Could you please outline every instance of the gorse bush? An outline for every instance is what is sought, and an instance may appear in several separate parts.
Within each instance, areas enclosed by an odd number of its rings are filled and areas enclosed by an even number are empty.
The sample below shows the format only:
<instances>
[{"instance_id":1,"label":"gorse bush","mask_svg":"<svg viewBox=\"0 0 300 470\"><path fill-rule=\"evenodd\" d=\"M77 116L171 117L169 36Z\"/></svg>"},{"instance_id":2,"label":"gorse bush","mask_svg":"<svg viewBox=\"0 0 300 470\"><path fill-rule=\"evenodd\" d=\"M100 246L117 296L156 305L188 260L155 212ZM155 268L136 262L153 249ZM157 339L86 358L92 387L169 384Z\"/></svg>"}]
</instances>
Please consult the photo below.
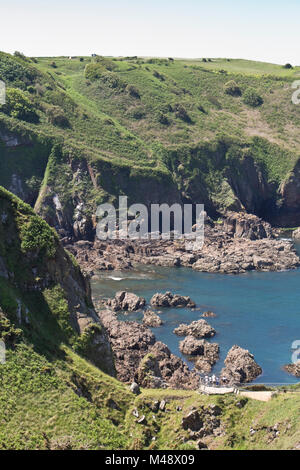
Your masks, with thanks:
<instances>
[{"instance_id":1,"label":"gorse bush","mask_svg":"<svg viewBox=\"0 0 300 470\"><path fill-rule=\"evenodd\" d=\"M182 104L175 104L173 108L175 112L175 116L183 121L187 123L191 123L192 121L185 108Z\"/></svg>"},{"instance_id":2,"label":"gorse bush","mask_svg":"<svg viewBox=\"0 0 300 470\"><path fill-rule=\"evenodd\" d=\"M108 71L104 71L106 72L103 72L99 78L100 78L103 83L104 83L109 87L117 90L122 91L126 88L127 84L126 82L119 77L116 73Z\"/></svg>"},{"instance_id":3,"label":"gorse bush","mask_svg":"<svg viewBox=\"0 0 300 470\"><path fill-rule=\"evenodd\" d=\"M56 126L63 128L69 128L70 124L68 119L65 115L64 111L61 107L57 106L53 106L53 107L48 108L46 112L48 120L48 122Z\"/></svg>"},{"instance_id":4,"label":"gorse bush","mask_svg":"<svg viewBox=\"0 0 300 470\"><path fill-rule=\"evenodd\" d=\"M140 94L138 89L134 86L132 85L128 85L126 88L126 90L130 96L131 96L138 99L140 98Z\"/></svg>"},{"instance_id":5,"label":"gorse bush","mask_svg":"<svg viewBox=\"0 0 300 470\"><path fill-rule=\"evenodd\" d=\"M110 59L99 56L98 55L95 59L95 62L102 65L103 67L104 68L108 70L108 71L112 71L116 69L117 67L117 65L111 60Z\"/></svg>"},{"instance_id":6,"label":"gorse bush","mask_svg":"<svg viewBox=\"0 0 300 470\"><path fill-rule=\"evenodd\" d=\"M101 63L89 63L91 64L87 64L85 68L85 77L87 80L94 81L100 78L102 75L106 70Z\"/></svg>"},{"instance_id":7,"label":"gorse bush","mask_svg":"<svg viewBox=\"0 0 300 470\"><path fill-rule=\"evenodd\" d=\"M11 116L15 118L30 122L38 122L39 118L35 110L33 105L30 100L25 93L18 89L14 88L8 88L6 91L6 104L2 107L2 111Z\"/></svg>"},{"instance_id":8,"label":"gorse bush","mask_svg":"<svg viewBox=\"0 0 300 470\"><path fill-rule=\"evenodd\" d=\"M234 80L231 80L224 85L224 92L229 95L232 96L241 96L241 90L240 88Z\"/></svg>"},{"instance_id":9,"label":"gorse bush","mask_svg":"<svg viewBox=\"0 0 300 470\"><path fill-rule=\"evenodd\" d=\"M257 107L262 105L263 103L264 102L262 97L258 94L254 88L247 88L243 95L243 99L244 103L252 107Z\"/></svg>"},{"instance_id":10,"label":"gorse bush","mask_svg":"<svg viewBox=\"0 0 300 470\"><path fill-rule=\"evenodd\" d=\"M49 258L53 258L56 252L56 238L55 233L44 220L41 219L36 216L32 216L29 222L22 224L20 235L21 235L21 249L24 254L31 253L35 253L42 256L41 257L45 256Z\"/></svg>"},{"instance_id":11,"label":"gorse bush","mask_svg":"<svg viewBox=\"0 0 300 470\"><path fill-rule=\"evenodd\" d=\"M24 64L19 60L15 60L11 57L3 53L0 53L0 79L5 82L12 84L22 89L26 89L26 86L32 84L38 76L38 72L34 68L28 64Z\"/></svg>"}]
</instances>

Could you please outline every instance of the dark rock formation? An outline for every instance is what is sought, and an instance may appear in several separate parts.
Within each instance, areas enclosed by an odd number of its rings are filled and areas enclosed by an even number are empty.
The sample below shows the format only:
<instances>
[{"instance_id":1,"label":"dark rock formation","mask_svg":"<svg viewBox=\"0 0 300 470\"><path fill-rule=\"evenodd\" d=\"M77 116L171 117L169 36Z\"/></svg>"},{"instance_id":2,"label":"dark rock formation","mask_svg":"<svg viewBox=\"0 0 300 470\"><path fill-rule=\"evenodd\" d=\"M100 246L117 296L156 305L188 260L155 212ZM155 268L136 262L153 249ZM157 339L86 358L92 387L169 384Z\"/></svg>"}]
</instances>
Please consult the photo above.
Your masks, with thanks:
<instances>
[{"instance_id":1,"label":"dark rock formation","mask_svg":"<svg viewBox=\"0 0 300 470\"><path fill-rule=\"evenodd\" d=\"M167 292L164 294L158 293L156 294L152 297L150 302L152 306L159 307L181 307L194 308L196 304L192 301L191 301L190 297L178 295L179 294L172 294L171 292Z\"/></svg>"},{"instance_id":2,"label":"dark rock formation","mask_svg":"<svg viewBox=\"0 0 300 470\"><path fill-rule=\"evenodd\" d=\"M139 297L133 293L129 293L125 291L121 291L116 293L115 298L107 300L107 306L111 308L112 310L117 311L123 310L126 311L136 311L141 309L146 305L146 301L143 297Z\"/></svg>"},{"instance_id":3,"label":"dark rock formation","mask_svg":"<svg viewBox=\"0 0 300 470\"><path fill-rule=\"evenodd\" d=\"M264 221L255 215L244 213L231 212L226 214L224 221L224 228L225 232L238 238L246 238L252 240L257 240L267 238L273 238L272 228L270 224Z\"/></svg>"},{"instance_id":4,"label":"dark rock formation","mask_svg":"<svg viewBox=\"0 0 300 470\"><path fill-rule=\"evenodd\" d=\"M226 382L233 384L238 384L251 382L261 374L262 370L260 366L255 362L254 357L249 351L235 345L230 349L224 362L225 366L222 370L220 374L222 378L226 378Z\"/></svg>"}]
</instances>

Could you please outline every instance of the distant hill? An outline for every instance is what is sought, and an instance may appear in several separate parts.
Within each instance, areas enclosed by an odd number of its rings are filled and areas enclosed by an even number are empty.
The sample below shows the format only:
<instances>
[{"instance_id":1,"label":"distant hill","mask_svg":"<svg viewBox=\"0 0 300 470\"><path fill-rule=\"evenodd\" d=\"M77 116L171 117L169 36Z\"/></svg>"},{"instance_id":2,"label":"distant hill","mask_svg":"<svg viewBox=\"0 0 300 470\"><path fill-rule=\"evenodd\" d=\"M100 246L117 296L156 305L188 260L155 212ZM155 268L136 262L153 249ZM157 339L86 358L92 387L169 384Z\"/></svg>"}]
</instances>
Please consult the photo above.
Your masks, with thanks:
<instances>
[{"instance_id":1,"label":"distant hill","mask_svg":"<svg viewBox=\"0 0 300 470\"><path fill-rule=\"evenodd\" d=\"M239 210L245 209L281 226L300 226L299 158L300 154L300 107L292 103L292 83L300 77L300 67L287 68L277 65L233 59L216 59L182 60L147 58L62 57L29 59L19 54L14 56L0 53L0 77L7 85L8 104L0 109L0 183L32 205L49 223L60 231L81 238L94 237L93 215L98 204L105 201L115 201L119 194L127 194L130 202L150 203L155 202L204 203L210 215L216 217L228 209ZM79 228L76 217L80 206L84 221Z\"/></svg>"}]
</instances>

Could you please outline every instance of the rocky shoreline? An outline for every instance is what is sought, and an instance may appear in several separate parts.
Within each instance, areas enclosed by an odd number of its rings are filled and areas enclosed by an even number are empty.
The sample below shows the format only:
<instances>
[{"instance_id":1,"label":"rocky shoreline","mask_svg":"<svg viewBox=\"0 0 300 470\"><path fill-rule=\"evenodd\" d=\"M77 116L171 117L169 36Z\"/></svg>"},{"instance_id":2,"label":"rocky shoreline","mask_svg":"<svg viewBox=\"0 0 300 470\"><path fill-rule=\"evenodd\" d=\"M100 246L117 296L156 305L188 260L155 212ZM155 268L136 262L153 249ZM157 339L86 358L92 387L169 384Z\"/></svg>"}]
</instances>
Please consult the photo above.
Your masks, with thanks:
<instances>
[{"instance_id":1,"label":"rocky shoreline","mask_svg":"<svg viewBox=\"0 0 300 470\"><path fill-rule=\"evenodd\" d=\"M270 225L257 217L247 214L232 213L219 223L215 223L207 217L205 225L205 237L202 249L195 251L191 250L183 240L114 240L104 241L96 240L92 242L81 240L70 244L68 239L64 240L65 247L75 256L83 270L90 275L103 270L128 270L139 264L175 267L185 266L201 272L232 274L239 274L254 270L259 271L281 271L294 269L300 266L300 260L294 249L292 241L280 239L276 230L272 229Z\"/></svg>"},{"instance_id":2,"label":"rocky shoreline","mask_svg":"<svg viewBox=\"0 0 300 470\"><path fill-rule=\"evenodd\" d=\"M83 269L90 275L99 270L130 269L139 264L152 264L162 266L186 267L205 272L234 274L243 273L251 270L266 271L280 271L300 267L300 261L290 241L280 239L270 225L255 216L233 213L217 224L207 217L205 225L205 242L201 251L191 252L182 240L128 241L116 240L105 242L96 240L95 242L79 241L67 247L76 257ZM169 292L155 294L150 301L150 308L146 307L145 299L132 293L123 291L116 293L114 298L101 303L98 307L98 315L108 334L115 359L117 377L122 381L128 383L137 382L139 386L154 388L169 388L198 389L199 373L209 374L219 358L219 345L206 340L215 336L216 332L203 318L188 324L181 324L172 333L184 337L179 344L179 350L193 361L195 367L192 371L181 359L172 354L168 347L156 339L150 328L159 328L163 323L158 309L170 307L195 309L196 305L190 298ZM262 370L251 353L235 345L229 351L221 373L227 383L237 384L251 382L261 374ZM143 311L143 322L119 321L115 311ZM207 317L214 316L213 312L203 312L202 316ZM286 367L287 372L294 373Z\"/></svg>"}]
</instances>

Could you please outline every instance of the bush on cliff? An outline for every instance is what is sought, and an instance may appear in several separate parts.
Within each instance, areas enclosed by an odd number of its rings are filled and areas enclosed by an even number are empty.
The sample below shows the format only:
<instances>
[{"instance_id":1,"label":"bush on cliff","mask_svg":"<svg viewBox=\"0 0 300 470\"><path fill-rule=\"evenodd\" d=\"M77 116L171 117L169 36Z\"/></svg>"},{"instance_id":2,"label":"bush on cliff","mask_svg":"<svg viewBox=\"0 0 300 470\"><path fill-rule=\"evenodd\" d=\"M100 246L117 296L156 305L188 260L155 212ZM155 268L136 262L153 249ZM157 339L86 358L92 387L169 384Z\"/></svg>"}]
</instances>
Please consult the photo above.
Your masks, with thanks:
<instances>
[{"instance_id":1,"label":"bush on cliff","mask_svg":"<svg viewBox=\"0 0 300 470\"><path fill-rule=\"evenodd\" d=\"M38 122L39 118L35 110L33 105L30 100L23 91L15 88L8 88L6 91L6 104L2 107L2 111L14 118L19 119L30 122Z\"/></svg>"},{"instance_id":2,"label":"bush on cliff","mask_svg":"<svg viewBox=\"0 0 300 470\"><path fill-rule=\"evenodd\" d=\"M262 105L263 103L264 102L262 97L258 94L254 88L249 88L244 92L243 99L244 103L252 107L258 107Z\"/></svg>"}]
</instances>

